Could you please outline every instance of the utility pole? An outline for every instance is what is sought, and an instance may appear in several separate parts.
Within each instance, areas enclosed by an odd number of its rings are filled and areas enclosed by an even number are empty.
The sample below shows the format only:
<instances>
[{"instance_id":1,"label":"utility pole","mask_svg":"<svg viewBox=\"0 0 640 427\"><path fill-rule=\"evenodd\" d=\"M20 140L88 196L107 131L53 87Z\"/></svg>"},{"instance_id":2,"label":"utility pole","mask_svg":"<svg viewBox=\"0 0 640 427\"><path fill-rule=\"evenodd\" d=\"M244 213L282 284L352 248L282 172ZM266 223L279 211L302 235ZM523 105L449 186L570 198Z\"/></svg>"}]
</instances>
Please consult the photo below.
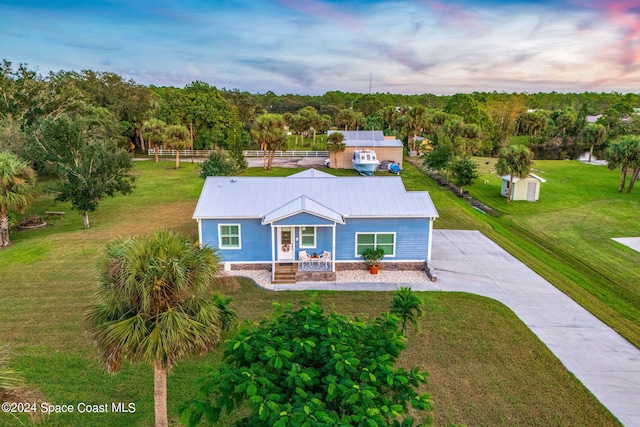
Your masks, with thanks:
<instances>
[{"instance_id":1,"label":"utility pole","mask_svg":"<svg viewBox=\"0 0 640 427\"><path fill-rule=\"evenodd\" d=\"M371 94L372 88L372 73L370 73L369 89L369 94Z\"/></svg>"}]
</instances>

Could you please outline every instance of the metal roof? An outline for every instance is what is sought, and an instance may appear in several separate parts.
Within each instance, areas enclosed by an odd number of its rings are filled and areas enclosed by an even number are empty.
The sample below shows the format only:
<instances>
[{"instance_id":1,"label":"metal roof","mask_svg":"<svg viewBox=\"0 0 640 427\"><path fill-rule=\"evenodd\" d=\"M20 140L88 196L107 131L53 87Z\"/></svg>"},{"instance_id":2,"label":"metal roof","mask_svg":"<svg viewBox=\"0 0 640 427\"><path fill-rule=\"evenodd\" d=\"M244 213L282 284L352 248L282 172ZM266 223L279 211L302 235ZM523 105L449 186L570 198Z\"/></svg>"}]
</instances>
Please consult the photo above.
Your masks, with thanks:
<instances>
[{"instance_id":1,"label":"metal roof","mask_svg":"<svg viewBox=\"0 0 640 427\"><path fill-rule=\"evenodd\" d=\"M354 131L332 130L327 131L327 135L338 132L344 135L345 140L370 140L380 141L384 140L384 136L383 131L379 130L358 130Z\"/></svg>"},{"instance_id":2,"label":"metal roof","mask_svg":"<svg viewBox=\"0 0 640 427\"><path fill-rule=\"evenodd\" d=\"M318 170L313 168L311 168L292 175L287 176L287 178L295 178L316 177L334 177L336 176Z\"/></svg>"},{"instance_id":3,"label":"metal roof","mask_svg":"<svg viewBox=\"0 0 640 427\"><path fill-rule=\"evenodd\" d=\"M207 177L194 213L193 218L263 218L269 214L275 217L275 210L282 209L281 213L285 212L285 206L303 196L315 203L314 210L321 206L343 217L437 217L438 213L427 192L407 192L400 177L331 177L301 177L294 179L279 177ZM286 208L292 213L293 204Z\"/></svg>"},{"instance_id":4,"label":"metal roof","mask_svg":"<svg viewBox=\"0 0 640 427\"><path fill-rule=\"evenodd\" d=\"M531 173L526 177L523 179L529 178L533 178L541 182L541 183L545 183L546 181L545 179L537 175ZM501 180L509 181L511 177L511 175L505 175L503 176L499 176L503 179ZM513 180L514 183L522 179L518 177L514 177Z\"/></svg>"},{"instance_id":5,"label":"metal roof","mask_svg":"<svg viewBox=\"0 0 640 427\"><path fill-rule=\"evenodd\" d=\"M333 134L331 133L339 132L344 135L344 144L348 147L403 147L402 142L398 139L385 139L381 130L331 130L327 132L327 136Z\"/></svg>"},{"instance_id":6,"label":"metal roof","mask_svg":"<svg viewBox=\"0 0 640 427\"><path fill-rule=\"evenodd\" d=\"M402 141L395 139L389 139L385 140L374 140L376 141L368 140L349 140L343 141L347 147L380 147L403 147Z\"/></svg>"}]
</instances>

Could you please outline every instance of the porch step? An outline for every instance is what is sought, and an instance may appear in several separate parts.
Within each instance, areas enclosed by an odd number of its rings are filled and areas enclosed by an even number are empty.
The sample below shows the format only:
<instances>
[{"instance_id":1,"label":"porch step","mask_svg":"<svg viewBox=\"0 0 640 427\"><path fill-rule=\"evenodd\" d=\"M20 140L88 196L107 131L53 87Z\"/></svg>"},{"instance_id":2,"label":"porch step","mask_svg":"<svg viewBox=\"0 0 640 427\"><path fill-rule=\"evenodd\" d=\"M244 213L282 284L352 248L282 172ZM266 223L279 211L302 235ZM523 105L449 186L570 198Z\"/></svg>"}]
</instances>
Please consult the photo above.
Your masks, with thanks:
<instances>
[{"instance_id":1,"label":"porch step","mask_svg":"<svg viewBox=\"0 0 640 427\"><path fill-rule=\"evenodd\" d=\"M297 265L293 264L276 264L276 266L273 283L276 284L296 284L296 279Z\"/></svg>"},{"instance_id":2,"label":"porch step","mask_svg":"<svg viewBox=\"0 0 640 427\"><path fill-rule=\"evenodd\" d=\"M271 282L274 284L296 284L296 281L295 276L293 279L288 279L276 278Z\"/></svg>"}]
</instances>

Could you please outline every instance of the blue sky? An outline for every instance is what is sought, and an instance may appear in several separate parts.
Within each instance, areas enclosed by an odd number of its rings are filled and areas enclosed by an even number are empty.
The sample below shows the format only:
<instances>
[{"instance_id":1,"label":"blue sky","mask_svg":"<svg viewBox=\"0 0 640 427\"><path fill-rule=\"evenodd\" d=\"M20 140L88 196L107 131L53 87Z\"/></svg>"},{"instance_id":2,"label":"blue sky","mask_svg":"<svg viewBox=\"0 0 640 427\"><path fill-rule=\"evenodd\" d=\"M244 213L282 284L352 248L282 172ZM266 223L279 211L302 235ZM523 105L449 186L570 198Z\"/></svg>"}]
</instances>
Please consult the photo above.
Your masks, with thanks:
<instances>
[{"instance_id":1,"label":"blue sky","mask_svg":"<svg viewBox=\"0 0 640 427\"><path fill-rule=\"evenodd\" d=\"M552 0L532 1L486 0L473 1L459 0L336 1L332 0L180 0L91 0L0 0L0 55L15 64L24 63L44 74L49 71L89 69L114 72L143 84L183 86L197 79L219 87L262 93L268 91L316 95L332 90L368 93L370 74L374 92L447 94L477 91L522 92L639 92L640 82L640 0Z\"/></svg>"}]
</instances>

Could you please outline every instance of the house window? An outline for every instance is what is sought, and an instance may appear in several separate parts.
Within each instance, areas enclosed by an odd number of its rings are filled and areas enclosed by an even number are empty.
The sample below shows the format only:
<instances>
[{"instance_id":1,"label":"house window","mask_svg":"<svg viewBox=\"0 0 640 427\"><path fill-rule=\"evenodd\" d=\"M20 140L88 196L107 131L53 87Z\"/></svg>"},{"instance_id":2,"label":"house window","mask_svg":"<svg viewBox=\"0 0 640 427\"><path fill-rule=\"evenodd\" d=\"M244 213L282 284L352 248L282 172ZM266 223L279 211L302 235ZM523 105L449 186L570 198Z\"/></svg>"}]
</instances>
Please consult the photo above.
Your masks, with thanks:
<instances>
[{"instance_id":1,"label":"house window","mask_svg":"<svg viewBox=\"0 0 640 427\"><path fill-rule=\"evenodd\" d=\"M240 224L219 224L219 249L241 249L240 230Z\"/></svg>"},{"instance_id":2,"label":"house window","mask_svg":"<svg viewBox=\"0 0 640 427\"><path fill-rule=\"evenodd\" d=\"M385 252L385 256L395 256L395 240L396 236L395 233L356 233L356 255L361 255L364 250L371 248L381 247Z\"/></svg>"},{"instance_id":3,"label":"house window","mask_svg":"<svg viewBox=\"0 0 640 427\"><path fill-rule=\"evenodd\" d=\"M316 248L316 227L301 227L300 236L300 248Z\"/></svg>"}]
</instances>

